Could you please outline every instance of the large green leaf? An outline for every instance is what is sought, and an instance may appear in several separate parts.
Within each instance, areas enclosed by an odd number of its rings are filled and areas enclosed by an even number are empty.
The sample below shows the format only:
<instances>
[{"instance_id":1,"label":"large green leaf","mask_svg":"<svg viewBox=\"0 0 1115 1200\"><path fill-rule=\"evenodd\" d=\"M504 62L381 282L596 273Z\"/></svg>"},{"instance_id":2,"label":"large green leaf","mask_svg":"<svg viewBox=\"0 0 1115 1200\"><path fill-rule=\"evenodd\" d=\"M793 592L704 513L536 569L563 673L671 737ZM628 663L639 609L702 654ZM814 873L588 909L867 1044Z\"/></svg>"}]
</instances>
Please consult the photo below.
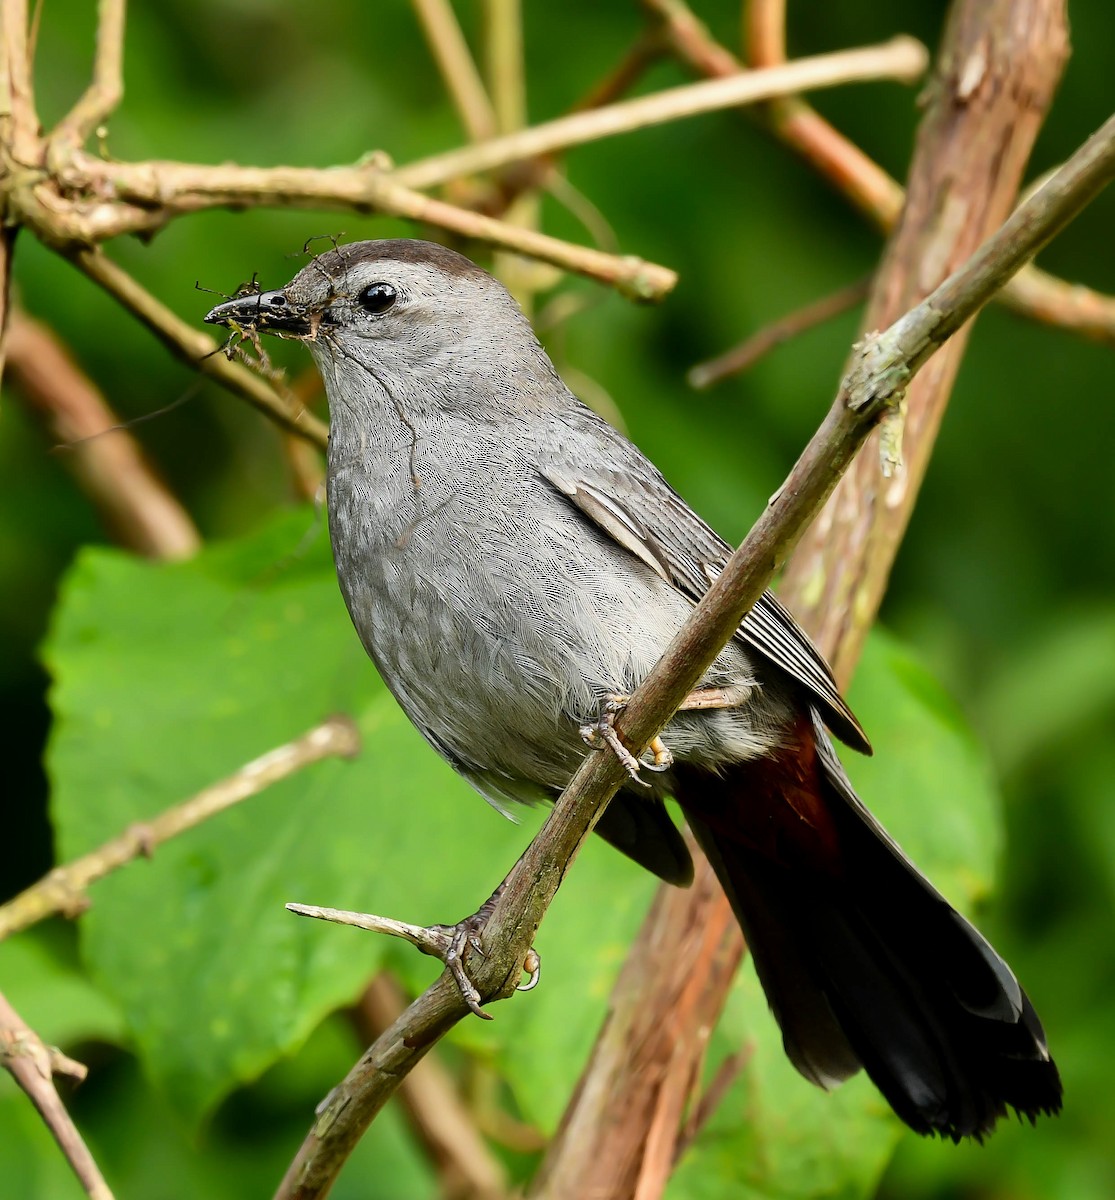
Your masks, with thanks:
<instances>
[{"instance_id":1,"label":"large green leaf","mask_svg":"<svg viewBox=\"0 0 1115 1200\"><path fill-rule=\"evenodd\" d=\"M183 1111L197 1118L223 1094L299 1045L327 1011L353 998L388 950L385 940L292 917L282 907L289 899L357 908L425 923L453 920L475 909L516 859L537 816L523 829L503 819L455 776L414 732L364 656L341 604L323 536L305 544L313 519L303 511L282 518L258 535L211 549L189 564L151 565L106 550L86 553L69 575L46 653L55 681L52 696L56 722L49 755L61 855L70 858L227 774L331 712L347 710L358 718L364 749L357 762L322 762L177 839L94 887L92 909L82 920L84 950L99 982L122 1006L147 1069ZM589 853L540 938L548 986L523 1002L499 1007L500 1022L464 1030L476 1045L531 1066L522 1101L533 1118L552 1124L594 1031L598 1009L652 888L651 880L601 847ZM438 966L406 949L403 960L416 986L432 980Z\"/></svg>"}]
</instances>

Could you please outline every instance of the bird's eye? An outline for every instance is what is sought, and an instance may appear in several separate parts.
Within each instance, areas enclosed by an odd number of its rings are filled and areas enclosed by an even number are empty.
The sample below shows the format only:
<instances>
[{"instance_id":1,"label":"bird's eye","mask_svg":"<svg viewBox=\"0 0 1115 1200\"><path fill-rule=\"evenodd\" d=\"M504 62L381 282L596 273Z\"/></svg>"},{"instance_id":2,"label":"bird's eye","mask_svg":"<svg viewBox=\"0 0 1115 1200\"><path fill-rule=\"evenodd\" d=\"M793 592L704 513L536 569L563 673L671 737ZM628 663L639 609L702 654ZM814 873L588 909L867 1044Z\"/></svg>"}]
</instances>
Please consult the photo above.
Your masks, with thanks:
<instances>
[{"instance_id":1,"label":"bird's eye","mask_svg":"<svg viewBox=\"0 0 1115 1200\"><path fill-rule=\"evenodd\" d=\"M383 313L395 303L398 293L392 285L382 282L377 282L363 289L356 297L357 303L367 312L373 314Z\"/></svg>"}]
</instances>

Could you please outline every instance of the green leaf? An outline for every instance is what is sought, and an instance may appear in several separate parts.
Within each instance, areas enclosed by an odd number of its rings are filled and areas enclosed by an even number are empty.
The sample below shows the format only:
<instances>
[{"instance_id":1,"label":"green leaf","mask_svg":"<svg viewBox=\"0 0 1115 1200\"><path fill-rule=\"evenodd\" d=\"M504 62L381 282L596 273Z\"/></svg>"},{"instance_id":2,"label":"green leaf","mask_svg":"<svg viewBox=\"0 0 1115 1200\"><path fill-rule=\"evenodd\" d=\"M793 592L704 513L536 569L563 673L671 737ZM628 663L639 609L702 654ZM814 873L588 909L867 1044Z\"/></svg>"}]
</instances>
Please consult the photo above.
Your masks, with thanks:
<instances>
[{"instance_id":1,"label":"green leaf","mask_svg":"<svg viewBox=\"0 0 1115 1200\"><path fill-rule=\"evenodd\" d=\"M783 1052L779 1033L749 961L744 967L713 1042L710 1060L716 1064L743 1047L747 1064L680 1165L667 1194L674 1200L703 1200L726 1195L753 1200L804 1200L820 1196L850 1200L871 1196L901 1134L901 1126L879 1094L862 1073L828 1095L798 1076ZM874 758L846 755L847 765L861 796L926 873L959 907L970 910L973 900L988 890L999 845L998 799L989 765L956 707L930 675L893 637L876 629L869 640L850 696L874 743Z\"/></svg>"},{"instance_id":2,"label":"green leaf","mask_svg":"<svg viewBox=\"0 0 1115 1200\"><path fill-rule=\"evenodd\" d=\"M125 1024L120 1010L79 971L73 957L46 926L41 926L0 943L0 988L15 1008L47 1044L65 1046L84 1040L118 1041L124 1036Z\"/></svg>"},{"instance_id":3,"label":"green leaf","mask_svg":"<svg viewBox=\"0 0 1115 1200\"><path fill-rule=\"evenodd\" d=\"M82 919L83 948L99 984L122 1005L146 1068L182 1111L196 1120L226 1092L297 1048L328 1011L353 999L390 948L388 940L293 917L282 906L292 900L377 912L421 923L453 921L475 910L505 874L529 839L529 831L503 819L452 773L413 730L366 660L340 601L324 537L304 545L312 519L301 511L282 518L257 535L207 551L189 563L152 565L107 550L83 554L67 579L46 654L54 675L55 727L48 756L60 850L69 859L228 774L248 760L297 735L330 712L347 711L357 716L364 748L357 762L321 762L175 840L94 886L92 910ZM467 1023L463 1036L500 1062L531 1065L521 1101L534 1119L552 1125L594 1033L601 1004L654 883L601 845L587 853L539 939L547 987L500 1009L496 1026ZM406 947L401 960L416 988L432 981L439 967Z\"/></svg>"}]
</instances>

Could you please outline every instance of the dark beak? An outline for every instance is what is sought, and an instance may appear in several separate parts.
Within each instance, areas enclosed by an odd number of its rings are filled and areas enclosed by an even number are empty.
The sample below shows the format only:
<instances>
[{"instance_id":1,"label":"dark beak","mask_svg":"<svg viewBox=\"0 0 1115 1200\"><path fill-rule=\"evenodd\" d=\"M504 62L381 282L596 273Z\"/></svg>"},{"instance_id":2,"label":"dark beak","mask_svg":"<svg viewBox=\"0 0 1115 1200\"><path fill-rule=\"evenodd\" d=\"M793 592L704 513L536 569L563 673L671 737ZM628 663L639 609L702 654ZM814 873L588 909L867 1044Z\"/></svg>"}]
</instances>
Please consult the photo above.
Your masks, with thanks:
<instances>
[{"instance_id":1,"label":"dark beak","mask_svg":"<svg viewBox=\"0 0 1115 1200\"><path fill-rule=\"evenodd\" d=\"M311 320L312 314L302 307L293 304L282 290L268 292L250 293L221 304L212 309L204 319L206 323L231 327L246 332L263 332L283 337L296 338L310 336L316 323Z\"/></svg>"}]
</instances>

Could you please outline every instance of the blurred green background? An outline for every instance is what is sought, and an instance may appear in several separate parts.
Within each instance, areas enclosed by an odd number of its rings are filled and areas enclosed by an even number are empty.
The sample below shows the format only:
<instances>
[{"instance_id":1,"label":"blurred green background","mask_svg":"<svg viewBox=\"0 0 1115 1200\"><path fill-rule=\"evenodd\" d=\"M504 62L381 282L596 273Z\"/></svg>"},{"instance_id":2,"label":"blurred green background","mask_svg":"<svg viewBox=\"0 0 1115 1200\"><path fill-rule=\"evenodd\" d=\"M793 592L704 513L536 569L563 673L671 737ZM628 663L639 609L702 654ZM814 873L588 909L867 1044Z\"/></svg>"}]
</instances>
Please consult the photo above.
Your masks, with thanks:
<instances>
[{"instance_id":1,"label":"blurred green background","mask_svg":"<svg viewBox=\"0 0 1115 1200\"><path fill-rule=\"evenodd\" d=\"M0 719L6 746L0 896L11 895L51 866L184 796L340 707L355 713L377 754L355 767L326 763L101 885L81 929L53 924L0 946L0 984L30 1023L92 1066L70 1105L121 1197L269 1195L318 1101L359 1052L359 1033L342 1007L377 965L390 963L412 987L433 977L430 965L326 927L291 929L282 900L358 905L414 920L453 920L488 893L530 833L495 817L413 740L360 653L332 583L324 532L293 490L278 433L244 405L207 382L178 408L133 430L213 547L196 563L157 568L109 550L97 517L15 394L0 404ZM924 1143L897 1130L860 1080L829 1101L789 1074L767 1093L763 1050L745 1096L785 1092L805 1149L777 1170L778 1116L764 1146L740 1129L744 1105L718 1119L669 1194L1100 1200L1115 1195L1115 1010L1115 737L1115 496L1112 349L990 310L980 318L882 614L893 638L876 643L858 689L879 756L902 760L903 736L940 752L906 760L910 790L890 795L901 840L961 892L1035 999L1066 1082L1066 1111L1058 1121L1004 1126L985 1147ZM770 355L744 377L698 395L685 387L687 367L874 267L880 242L839 196L746 118L732 112L650 129L569 152L566 177L607 219L620 250L677 268L682 282L661 307L638 307L584 279L561 280L573 314L541 331L556 363L589 402L610 396L630 434L702 514L732 540L741 538L828 406L858 321L848 313ZM400 163L456 145L462 136L409 5L348 0L159 0L129 12L125 102L110 123L108 151L121 158L326 166L382 148ZM445 1054L479 1112L493 1107L546 1134L557 1120L653 883L595 845L577 865L545 928L546 987L499 1009L494 1027L465 1026ZM423 235L403 222L344 214L210 212L176 221L149 244L113 243L108 252L181 316L199 324L212 299L194 285L230 292L255 271L266 288L287 282L306 237ZM92 283L25 235L18 243L15 284L25 309L51 325L125 420L183 398L195 379ZM643 26L638 4L525 4L530 119L560 115L618 62ZM1072 4L1074 52L1028 176L1061 162L1111 111L1115 8L1101 0ZM790 53L822 52L909 32L936 46L945 5L847 3L790 5ZM918 117L916 90L878 83L819 93L815 105L901 179ZM0 1197L80 1195L26 1100L0 1078ZM95 18L89 4L56 0L43 6L36 83L44 122L63 115L87 79ZM376 1124L334 1194L389 1199L436 1195L436 1178L395 1110ZM1041 258L1061 276L1115 292L1115 194L1105 194ZM720 1036L777 1043L745 978ZM908 656L943 686L920 715L900 713L893 689ZM738 47L738 3L702 0L695 9L727 46ZM542 228L584 243L591 237L562 204L544 199ZM513 1179L529 1178L536 1156L497 1137L494 1150ZM640 92L688 81L683 68L664 59L637 85ZM308 366L298 347L278 346L272 356L298 375ZM479 28L474 4L457 5L467 30Z\"/></svg>"}]
</instances>

